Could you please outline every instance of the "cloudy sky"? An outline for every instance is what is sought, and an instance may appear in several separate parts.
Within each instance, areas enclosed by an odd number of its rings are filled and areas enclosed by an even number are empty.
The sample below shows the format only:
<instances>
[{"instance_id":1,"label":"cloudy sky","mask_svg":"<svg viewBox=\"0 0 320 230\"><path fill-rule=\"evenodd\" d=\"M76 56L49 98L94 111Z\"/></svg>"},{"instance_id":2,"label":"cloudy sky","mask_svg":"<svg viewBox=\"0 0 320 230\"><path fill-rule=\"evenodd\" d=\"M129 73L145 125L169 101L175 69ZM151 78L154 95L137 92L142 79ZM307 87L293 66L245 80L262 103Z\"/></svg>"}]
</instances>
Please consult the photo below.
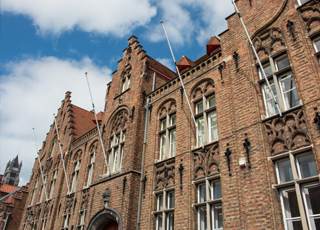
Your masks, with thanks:
<instances>
[{"instance_id":1,"label":"cloudy sky","mask_svg":"<svg viewBox=\"0 0 320 230\"><path fill-rule=\"evenodd\" d=\"M83 72L89 72L89 76L93 90L94 98L98 108L102 109L106 83L110 80L111 72L116 69L116 63L127 44L127 38L132 34L137 36L149 55L171 66L172 64L162 31L159 25L159 20L164 20L177 57L185 54L193 60L204 54L206 42L211 35L216 35L226 29L225 17L234 11L229 1L213 0L66 0L0 0L0 155L0 173L4 171L5 163L18 154L23 163L23 168L21 178L22 183L28 181L37 149L39 149L53 120L53 116L64 97L64 91L72 91L72 99L74 103L90 110L90 104ZM36 137L34 142L32 128L35 128Z\"/></svg>"}]
</instances>

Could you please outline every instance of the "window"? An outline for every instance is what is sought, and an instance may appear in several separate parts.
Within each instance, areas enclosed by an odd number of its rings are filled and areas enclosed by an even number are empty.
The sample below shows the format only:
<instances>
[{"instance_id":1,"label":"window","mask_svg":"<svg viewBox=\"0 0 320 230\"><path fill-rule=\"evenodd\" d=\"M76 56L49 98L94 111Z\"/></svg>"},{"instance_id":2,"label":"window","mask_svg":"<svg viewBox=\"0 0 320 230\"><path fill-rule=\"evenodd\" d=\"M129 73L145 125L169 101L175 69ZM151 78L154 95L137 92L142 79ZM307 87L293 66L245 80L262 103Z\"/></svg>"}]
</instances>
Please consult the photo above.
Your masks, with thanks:
<instances>
[{"instance_id":1,"label":"window","mask_svg":"<svg viewBox=\"0 0 320 230\"><path fill-rule=\"evenodd\" d=\"M123 156L123 152L125 140L125 131L122 131L122 129L119 133L115 134L113 134L110 140L110 147L108 159L108 165L109 163L108 171L108 175L117 173L121 171L122 160Z\"/></svg>"},{"instance_id":2,"label":"window","mask_svg":"<svg viewBox=\"0 0 320 230\"><path fill-rule=\"evenodd\" d=\"M197 127L196 134L196 146L199 147L204 145L218 140L217 120L215 102L215 95L211 95L203 98L195 103L195 115Z\"/></svg>"},{"instance_id":3,"label":"window","mask_svg":"<svg viewBox=\"0 0 320 230\"><path fill-rule=\"evenodd\" d=\"M46 199L47 199L46 188L47 180L47 176L44 175L43 178L43 182L41 186L40 201L41 202L43 202L45 198Z\"/></svg>"},{"instance_id":4,"label":"window","mask_svg":"<svg viewBox=\"0 0 320 230\"><path fill-rule=\"evenodd\" d=\"M49 151L49 155L50 157L54 155L58 146L57 139L57 137L54 137L54 138L51 145L51 149Z\"/></svg>"},{"instance_id":5,"label":"window","mask_svg":"<svg viewBox=\"0 0 320 230\"><path fill-rule=\"evenodd\" d=\"M262 87L264 102L267 116L271 116L277 114L278 110L274 101L272 94L274 95L282 112L300 105L300 100L297 91L294 79L291 72L290 65L287 55L283 55L276 58L270 58L270 62L264 64L264 69L271 87L272 93L266 82L264 78L261 70L259 70L259 75L262 83L261 87Z\"/></svg>"},{"instance_id":6,"label":"window","mask_svg":"<svg viewBox=\"0 0 320 230\"><path fill-rule=\"evenodd\" d=\"M77 228L77 230L84 230L85 228L85 222L86 210L81 210L80 213L79 220Z\"/></svg>"},{"instance_id":7,"label":"window","mask_svg":"<svg viewBox=\"0 0 320 230\"><path fill-rule=\"evenodd\" d=\"M310 1L311 0L297 0L299 5L302 5Z\"/></svg>"},{"instance_id":8,"label":"window","mask_svg":"<svg viewBox=\"0 0 320 230\"><path fill-rule=\"evenodd\" d=\"M42 218L41 227L40 229L42 230L46 230L47 228L47 216L45 216Z\"/></svg>"},{"instance_id":9,"label":"window","mask_svg":"<svg viewBox=\"0 0 320 230\"><path fill-rule=\"evenodd\" d=\"M160 130L159 134L160 144L160 160L162 160L173 157L176 155L176 114L174 113L169 115L168 115L160 120Z\"/></svg>"},{"instance_id":10,"label":"window","mask_svg":"<svg viewBox=\"0 0 320 230\"><path fill-rule=\"evenodd\" d=\"M220 180L206 180L197 184L197 190L196 205L195 203L196 208L197 230L223 230L223 220L222 205L221 196L222 198L221 189L221 185Z\"/></svg>"},{"instance_id":11,"label":"window","mask_svg":"<svg viewBox=\"0 0 320 230\"><path fill-rule=\"evenodd\" d=\"M131 78L130 74L127 74L123 76L122 79L122 84L121 93L122 93L129 89L130 85L130 76Z\"/></svg>"},{"instance_id":12,"label":"window","mask_svg":"<svg viewBox=\"0 0 320 230\"><path fill-rule=\"evenodd\" d=\"M156 194L156 199L155 222L156 230L173 230L174 228L174 217L175 199L175 195L174 191L165 191L165 190L160 193Z\"/></svg>"},{"instance_id":13,"label":"window","mask_svg":"<svg viewBox=\"0 0 320 230\"><path fill-rule=\"evenodd\" d=\"M50 186L49 199L52 199L54 194L54 191L56 183L58 172L57 168L56 170L54 170Z\"/></svg>"},{"instance_id":14,"label":"window","mask_svg":"<svg viewBox=\"0 0 320 230\"><path fill-rule=\"evenodd\" d=\"M320 37L318 37L314 39L313 42L315 50L317 53L320 52Z\"/></svg>"},{"instance_id":15,"label":"window","mask_svg":"<svg viewBox=\"0 0 320 230\"><path fill-rule=\"evenodd\" d=\"M64 214L62 229L64 230L68 230L70 217L70 214L66 214L65 216Z\"/></svg>"},{"instance_id":16,"label":"window","mask_svg":"<svg viewBox=\"0 0 320 230\"><path fill-rule=\"evenodd\" d=\"M90 156L90 160L87 170L87 178L86 185L87 187L91 185L93 176L94 165L95 161L95 150L96 149L92 148Z\"/></svg>"},{"instance_id":17,"label":"window","mask_svg":"<svg viewBox=\"0 0 320 230\"><path fill-rule=\"evenodd\" d=\"M29 204L33 205L35 200L37 189L38 187L39 179L37 178L35 183L31 198L31 203Z\"/></svg>"},{"instance_id":18,"label":"window","mask_svg":"<svg viewBox=\"0 0 320 230\"><path fill-rule=\"evenodd\" d=\"M76 192L77 185L78 179L80 168L80 162L81 164L80 160L76 160L74 163L73 167L73 171L72 175L71 180L70 192L72 193Z\"/></svg>"},{"instance_id":19,"label":"window","mask_svg":"<svg viewBox=\"0 0 320 230\"><path fill-rule=\"evenodd\" d=\"M309 151L308 152L296 154L289 152L287 157L275 161L276 172L279 189L280 198L284 222L286 230L294 230L307 229L308 226L303 226L307 221L309 225L309 229L320 229L320 202L318 198L320 195L320 184L312 181L318 181L316 165L313 152ZM283 183L287 183L284 190L282 187ZM305 183L305 178L309 178Z\"/></svg>"}]
</instances>

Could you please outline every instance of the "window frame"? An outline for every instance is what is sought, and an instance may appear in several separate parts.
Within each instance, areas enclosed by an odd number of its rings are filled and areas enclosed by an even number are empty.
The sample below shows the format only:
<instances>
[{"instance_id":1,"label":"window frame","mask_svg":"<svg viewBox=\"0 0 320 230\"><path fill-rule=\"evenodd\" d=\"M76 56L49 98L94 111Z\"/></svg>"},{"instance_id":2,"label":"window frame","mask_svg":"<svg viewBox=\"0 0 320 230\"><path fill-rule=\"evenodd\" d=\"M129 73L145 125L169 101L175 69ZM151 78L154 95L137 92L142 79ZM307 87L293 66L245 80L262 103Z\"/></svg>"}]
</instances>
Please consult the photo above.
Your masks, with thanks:
<instances>
[{"instance_id":1,"label":"window frame","mask_svg":"<svg viewBox=\"0 0 320 230\"><path fill-rule=\"evenodd\" d=\"M89 160L87 168L86 186L85 186L86 188L90 186L92 184L93 178L94 168L96 157L95 147L92 147L91 152L90 150Z\"/></svg>"},{"instance_id":2,"label":"window frame","mask_svg":"<svg viewBox=\"0 0 320 230\"><path fill-rule=\"evenodd\" d=\"M70 194L75 193L77 190L78 182L78 178L80 173L81 167L81 160L79 159L77 159L73 161L73 168L70 184L71 182L70 187Z\"/></svg>"},{"instance_id":3,"label":"window frame","mask_svg":"<svg viewBox=\"0 0 320 230\"><path fill-rule=\"evenodd\" d=\"M302 191L304 204L306 211L307 218L308 222L310 228L312 228L313 224L311 222L311 218L318 219L320 219L320 213L318 214L316 214L310 215L310 205L308 200L307 199L306 194L306 190L311 187L320 187L320 184L314 183L310 183L312 184L308 184L302 187Z\"/></svg>"},{"instance_id":4,"label":"window frame","mask_svg":"<svg viewBox=\"0 0 320 230\"><path fill-rule=\"evenodd\" d=\"M175 190L172 188L168 189L164 189L160 191L155 192L155 206L153 214L154 216L154 220L155 230L169 230L174 229L174 224L175 200ZM170 193L172 194L173 192L173 207L169 208L168 205L168 198ZM173 226L168 226L169 222L168 221L168 216L169 218L171 213L173 218L172 222ZM162 196L162 201L161 206L159 203L158 196ZM160 229L158 224L159 224L158 220L160 219L161 219L161 227ZM158 217L162 217L160 218L158 219Z\"/></svg>"},{"instance_id":5,"label":"window frame","mask_svg":"<svg viewBox=\"0 0 320 230\"><path fill-rule=\"evenodd\" d=\"M176 156L176 127L176 123L177 119L176 112L171 112L159 118L159 134L158 132L159 140L159 161L161 161L172 158ZM173 142L171 134L174 133L175 138ZM171 120L173 116L174 118L174 123L171 123ZM171 149L173 143L174 147L173 149ZM162 126L164 123L164 127Z\"/></svg>"},{"instance_id":6,"label":"window frame","mask_svg":"<svg viewBox=\"0 0 320 230\"><path fill-rule=\"evenodd\" d=\"M107 175L113 175L121 172L122 170L122 164L124 153L125 144L126 138L126 131L125 129L117 132L113 132L109 139L109 145L108 158L108 162ZM115 144L114 141L117 140ZM116 162L115 158L116 159L118 160Z\"/></svg>"},{"instance_id":7,"label":"window frame","mask_svg":"<svg viewBox=\"0 0 320 230\"><path fill-rule=\"evenodd\" d=\"M318 48L317 44L316 46L317 42L320 42L320 35L316 36L316 37L312 39L313 46L316 53L319 53L320 51L320 43Z\"/></svg>"},{"instance_id":8,"label":"window frame","mask_svg":"<svg viewBox=\"0 0 320 230\"><path fill-rule=\"evenodd\" d=\"M216 105L216 101L215 92L207 94L203 94L201 98L194 100L194 109L196 124L197 122L196 129L196 133L195 142L196 148L210 144L218 141L219 140L218 127L218 122ZM199 120L202 119L203 125L203 134L202 138L204 143L200 143L199 128L198 120ZM210 121L209 123L210 114L213 114L215 122L215 127L214 131L215 133L213 134L210 126L209 125ZM213 98L213 104L210 108L210 103L209 105L210 98ZM202 109L200 112L198 108L199 103L203 104L202 105ZM215 138L213 137L216 136Z\"/></svg>"},{"instance_id":9,"label":"window frame","mask_svg":"<svg viewBox=\"0 0 320 230\"><path fill-rule=\"evenodd\" d=\"M271 75L267 76L267 79L272 87L272 91L277 101L281 112L285 112L292 109L296 108L302 105L302 102L299 94L294 75L292 71L292 66L288 55L286 52L282 52L282 53L274 55L270 55L268 60L264 61L262 64L263 66L267 65L271 65ZM278 114L278 109L277 109L273 100L273 96L267 100L267 91L270 91L267 85L266 79L263 78L261 68L257 65L260 87L262 92L263 102L265 110L265 114L267 118L274 116ZM287 105L286 96L287 93L292 91L296 94L298 101L297 105L290 107L290 105ZM291 88L285 92L281 84L283 79L290 78L294 84L292 88ZM287 59L288 65L279 70L277 62L282 59ZM269 109L268 103L271 99L271 104L273 108L273 114Z\"/></svg>"},{"instance_id":10,"label":"window frame","mask_svg":"<svg viewBox=\"0 0 320 230\"><path fill-rule=\"evenodd\" d=\"M305 4L311 0L307 0L304 2L300 1L302 0L297 0L298 5L301 6Z\"/></svg>"}]
</instances>

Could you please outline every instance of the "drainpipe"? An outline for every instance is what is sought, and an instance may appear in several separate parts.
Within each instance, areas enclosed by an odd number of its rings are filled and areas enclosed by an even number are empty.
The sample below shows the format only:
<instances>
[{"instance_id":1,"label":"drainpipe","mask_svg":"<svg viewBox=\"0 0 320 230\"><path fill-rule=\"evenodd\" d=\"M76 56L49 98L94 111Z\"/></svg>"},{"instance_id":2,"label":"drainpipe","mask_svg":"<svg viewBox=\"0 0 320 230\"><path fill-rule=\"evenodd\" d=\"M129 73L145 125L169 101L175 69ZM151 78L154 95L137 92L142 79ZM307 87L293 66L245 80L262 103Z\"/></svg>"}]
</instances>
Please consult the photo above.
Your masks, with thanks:
<instances>
[{"instance_id":1,"label":"drainpipe","mask_svg":"<svg viewBox=\"0 0 320 230\"><path fill-rule=\"evenodd\" d=\"M141 213L143 190L145 173L144 172L144 161L146 148L147 142L147 132L149 120L149 112L150 112L149 108L149 104L150 102L148 97L146 103L145 108L145 112L144 133L143 148L142 152L141 167L141 171L140 184L139 193L138 208L137 217L136 230L140 230L140 223Z\"/></svg>"}]
</instances>

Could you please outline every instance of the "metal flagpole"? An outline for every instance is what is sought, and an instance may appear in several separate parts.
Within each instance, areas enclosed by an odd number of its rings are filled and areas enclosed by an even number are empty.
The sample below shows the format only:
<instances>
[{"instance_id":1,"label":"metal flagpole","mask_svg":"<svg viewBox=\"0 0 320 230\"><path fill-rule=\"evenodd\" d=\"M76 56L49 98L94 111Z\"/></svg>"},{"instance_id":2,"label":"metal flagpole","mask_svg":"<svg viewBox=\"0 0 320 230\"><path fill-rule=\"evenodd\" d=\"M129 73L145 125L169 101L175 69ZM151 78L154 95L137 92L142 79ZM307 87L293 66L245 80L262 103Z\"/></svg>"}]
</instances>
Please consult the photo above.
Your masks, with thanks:
<instances>
[{"instance_id":1,"label":"metal flagpole","mask_svg":"<svg viewBox=\"0 0 320 230\"><path fill-rule=\"evenodd\" d=\"M160 21L160 25L161 24L164 31L165 36L168 44L171 55L175 65L176 70L178 74L181 85L182 88L187 101L188 106L192 116L192 118L196 128L197 128L197 124L195 118L190 102L184 85L183 80L181 76L180 72L176 63L176 59L174 54L172 48L167 32L163 21Z\"/></svg>"},{"instance_id":2,"label":"metal flagpole","mask_svg":"<svg viewBox=\"0 0 320 230\"><path fill-rule=\"evenodd\" d=\"M47 191L46 182L43 171L41 162L40 157L39 153L38 155L37 153L38 157L37 156L39 165L40 169L40 172L42 180L43 185L45 190L46 201L48 201L48 196ZM36 140L35 129L33 128L32 127L34 140L35 149L37 152Z\"/></svg>"},{"instance_id":3,"label":"metal flagpole","mask_svg":"<svg viewBox=\"0 0 320 230\"><path fill-rule=\"evenodd\" d=\"M107 173L110 170L108 162L106 155L104 144L102 138L102 133L99 124L95 108L95 105L93 101L93 98L91 89L88 77L88 73L86 72L85 71L85 76L89 92L92 105L93 112L95 117L96 125L100 142L102 149L104 157L104 160L107 167Z\"/></svg>"},{"instance_id":4,"label":"metal flagpole","mask_svg":"<svg viewBox=\"0 0 320 230\"><path fill-rule=\"evenodd\" d=\"M70 187L68 177L66 170L64 158L62 149L61 144L59 132L56 118L55 114L52 115L54 115L54 119L55 129L56 130L58 143L60 154L61 159L64 173L65 174L65 178L67 186L68 194L70 193Z\"/></svg>"},{"instance_id":5,"label":"metal flagpole","mask_svg":"<svg viewBox=\"0 0 320 230\"><path fill-rule=\"evenodd\" d=\"M272 88L267 77L262 64L259 57L257 52L251 39L250 35L242 17L238 8L235 2L235 0L231 0L237 15L238 15L239 18L242 26L244 30L251 47L256 58L260 69L269 89L270 92L274 101L280 116L282 116L282 113L277 100L272 90Z\"/></svg>"}]
</instances>

